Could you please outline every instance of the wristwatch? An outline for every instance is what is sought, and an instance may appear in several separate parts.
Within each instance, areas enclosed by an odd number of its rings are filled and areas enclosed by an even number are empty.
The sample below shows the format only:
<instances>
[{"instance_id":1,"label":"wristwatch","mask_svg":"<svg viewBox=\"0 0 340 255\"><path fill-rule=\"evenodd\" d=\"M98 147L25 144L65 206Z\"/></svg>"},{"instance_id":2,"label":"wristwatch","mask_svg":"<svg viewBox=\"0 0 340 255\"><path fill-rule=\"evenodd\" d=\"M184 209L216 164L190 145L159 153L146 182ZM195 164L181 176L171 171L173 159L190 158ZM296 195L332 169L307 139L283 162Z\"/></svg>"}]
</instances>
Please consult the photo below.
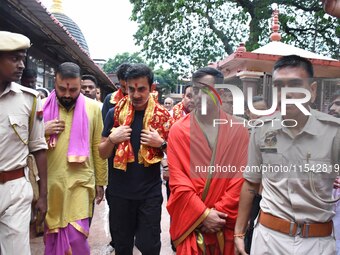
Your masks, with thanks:
<instances>
[{"instance_id":1,"label":"wristwatch","mask_svg":"<svg viewBox=\"0 0 340 255\"><path fill-rule=\"evenodd\" d=\"M163 152L167 147L167 143L164 139L160 147L158 148L161 149Z\"/></svg>"}]
</instances>

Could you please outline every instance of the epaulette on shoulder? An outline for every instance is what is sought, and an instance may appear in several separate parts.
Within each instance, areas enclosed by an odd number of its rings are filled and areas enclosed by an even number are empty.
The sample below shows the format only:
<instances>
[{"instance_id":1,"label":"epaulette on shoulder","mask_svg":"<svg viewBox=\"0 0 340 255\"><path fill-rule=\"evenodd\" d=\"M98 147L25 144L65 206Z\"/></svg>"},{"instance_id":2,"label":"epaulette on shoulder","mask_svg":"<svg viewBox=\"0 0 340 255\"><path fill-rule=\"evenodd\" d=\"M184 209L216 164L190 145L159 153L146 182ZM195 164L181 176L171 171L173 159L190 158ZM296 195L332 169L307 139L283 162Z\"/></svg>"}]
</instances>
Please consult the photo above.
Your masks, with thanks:
<instances>
[{"instance_id":1,"label":"epaulette on shoulder","mask_svg":"<svg viewBox=\"0 0 340 255\"><path fill-rule=\"evenodd\" d=\"M253 125L251 126L257 127L261 127L265 124L269 122L272 123L272 121L276 119L280 119L280 113L278 112L276 113L275 113L269 116L264 116L257 119L253 121Z\"/></svg>"},{"instance_id":2,"label":"epaulette on shoulder","mask_svg":"<svg viewBox=\"0 0 340 255\"><path fill-rule=\"evenodd\" d=\"M329 114L324 113L319 111L313 110L311 110L311 114L317 119L323 122L328 122L330 124L336 125L340 125L340 118L337 118Z\"/></svg>"},{"instance_id":3,"label":"epaulette on shoulder","mask_svg":"<svg viewBox=\"0 0 340 255\"><path fill-rule=\"evenodd\" d=\"M28 93L36 97L38 97L39 93L39 92L33 89L25 87L21 85L18 85L21 87L19 87L21 91Z\"/></svg>"}]
</instances>

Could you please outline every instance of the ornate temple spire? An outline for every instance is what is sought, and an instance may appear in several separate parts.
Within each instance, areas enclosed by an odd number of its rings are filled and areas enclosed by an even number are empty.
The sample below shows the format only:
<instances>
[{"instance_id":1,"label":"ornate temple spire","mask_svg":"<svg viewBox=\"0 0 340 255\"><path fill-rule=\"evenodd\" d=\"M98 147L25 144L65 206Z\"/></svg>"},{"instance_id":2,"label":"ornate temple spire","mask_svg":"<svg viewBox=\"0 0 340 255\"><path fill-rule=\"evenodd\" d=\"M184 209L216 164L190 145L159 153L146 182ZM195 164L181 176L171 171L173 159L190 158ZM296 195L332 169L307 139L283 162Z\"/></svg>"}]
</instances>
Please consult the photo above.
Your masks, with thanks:
<instances>
[{"instance_id":1,"label":"ornate temple spire","mask_svg":"<svg viewBox=\"0 0 340 255\"><path fill-rule=\"evenodd\" d=\"M273 4L273 13L272 18L273 16L272 23L272 34L270 35L270 39L273 43L274 41L279 42L281 39L281 34L279 32L280 28L279 21L279 12L277 4Z\"/></svg>"},{"instance_id":2,"label":"ornate temple spire","mask_svg":"<svg viewBox=\"0 0 340 255\"><path fill-rule=\"evenodd\" d=\"M63 1L61 0L53 0L52 6L51 8L51 12L54 13L64 13L63 6Z\"/></svg>"},{"instance_id":3,"label":"ornate temple spire","mask_svg":"<svg viewBox=\"0 0 340 255\"><path fill-rule=\"evenodd\" d=\"M247 52L246 51L245 43L243 42L241 42L236 50L237 53Z\"/></svg>"},{"instance_id":4,"label":"ornate temple spire","mask_svg":"<svg viewBox=\"0 0 340 255\"><path fill-rule=\"evenodd\" d=\"M280 41L281 39L281 34L279 32L280 27L279 24L279 12L277 8L276 7L273 11L272 17L272 34L270 36L271 41Z\"/></svg>"}]
</instances>

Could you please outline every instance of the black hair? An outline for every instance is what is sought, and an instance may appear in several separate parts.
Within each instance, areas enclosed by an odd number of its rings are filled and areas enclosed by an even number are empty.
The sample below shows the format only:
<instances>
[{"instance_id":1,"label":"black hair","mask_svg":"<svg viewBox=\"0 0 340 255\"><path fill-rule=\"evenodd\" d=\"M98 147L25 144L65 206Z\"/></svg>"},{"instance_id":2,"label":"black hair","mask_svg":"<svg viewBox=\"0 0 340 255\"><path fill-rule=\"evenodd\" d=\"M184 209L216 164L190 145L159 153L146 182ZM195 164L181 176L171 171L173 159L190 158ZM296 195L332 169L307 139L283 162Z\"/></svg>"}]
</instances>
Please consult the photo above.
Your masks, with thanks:
<instances>
[{"instance_id":1,"label":"black hair","mask_svg":"<svg viewBox=\"0 0 340 255\"><path fill-rule=\"evenodd\" d=\"M83 75L82 74L81 80L92 80L90 81L94 82L94 83L97 88L98 84L97 80L93 75L87 74Z\"/></svg>"},{"instance_id":2,"label":"black hair","mask_svg":"<svg viewBox=\"0 0 340 255\"><path fill-rule=\"evenodd\" d=\"M59 74L62 79L73 78L80 78L81 76L81 72L80 67L76 64L72 62L64 62L57 67L55 75Z\"/></svg>"},{"instance_id":3,"label":"black hair","mask_svg":"<svg viewBox=\"0 0 340 255\"><path fill-rule=\"evenodd\" d=\"M314 76L313 66L311 62L307 59L299 56L297 55L287 55L289 56L284 56L282 57L274 64L273 71L283 68L288 67L299 67L303 68L306 72L308 74L309 78L313 78Z\"/></svg>"},{"instance_id":4,"label":"black hair","mask_svg":"<svg viewBox=\"0 0 340 255\"><path fill-rule=\"evenodd\" d=\"M117 67L117 71L116 72L118 80L125 80L125 76L127 71L130 66L131 68L131 64L127 63L124 63L122 64Z\"/></svg>"},{"instance_id":5,"label":"black hair","mask_svg":"<svg viewBox=\"0 0 340 255\"><path fill-rule=\"evenodd\" d=\"M143 64L133 64L128 68L126 72L125 79L127 81L132 79L136 79L144 77L146 77L150 86L150 89L153 83L154 75L152 71L147 65Z\"/></svg>"},{"instance_id":6,"label":"black hair","mask_svg":"<svg viewBox=\"0 0 340 255\"><path fill-rule=\"evenodd\" d=\"M216 84L223 84L224 80L224 76L223 76L222 72L214 68L210 67L205 67L197 70L192 76L192 80L195 81L207 75L210 75L214 77L215 83Z\"/></svg>"},{"instance_id":7,"label":"black hair","mask_svg":"<svg viewBox=\"0 0 340 255\"><path fill-rule=\"evenodd\" d=\"M334 101L336 99L338 99L336 98L340 96L340 89L339 89L337 90L336 90L334 94L332 96L332 101Z\"/></svg>"},{"instance_id":8,"label":"black hair","mask_svg":"<svg viewBox=\"0 0 340 255\"><path fill-rule=\"evenodd\" d=\"M37 71L33 69L31 69L27 68L23 70L22 78L37 78Z\"/></svg>"},{"instance_id":9,"label":"black hair","mask_svg":"<svg viewBox=\"0 0 340 255\"><path fill-rule=\"evenodd\" d=\"M192 84L187 85L185 86L183 92L184 90L183 94L185 95L186 94L186 90L191 87L192 87Z\"/></svg>"}]
</instances>

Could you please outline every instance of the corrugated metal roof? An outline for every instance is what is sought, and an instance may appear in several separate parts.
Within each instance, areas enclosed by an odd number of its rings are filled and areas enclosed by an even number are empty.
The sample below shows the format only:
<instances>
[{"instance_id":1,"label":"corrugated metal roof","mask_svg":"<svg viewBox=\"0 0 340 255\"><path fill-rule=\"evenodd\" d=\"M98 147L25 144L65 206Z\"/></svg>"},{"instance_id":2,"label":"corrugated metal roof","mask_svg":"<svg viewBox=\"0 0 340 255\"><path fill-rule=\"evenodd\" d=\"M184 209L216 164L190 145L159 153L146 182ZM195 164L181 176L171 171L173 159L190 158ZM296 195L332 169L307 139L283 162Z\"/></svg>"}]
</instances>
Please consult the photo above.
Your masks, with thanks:
<instances>
[{"instance_id":1,"label":"corrugated metal roof","mask_svg":"<svg viewBox=\"0 0 340 255\"><path fill-rule=\"evenodd\" d=\"M70 32L65 25L64 25L51 13L47 9L39 0L0 0L0 2L5 2L11 4L18 14L22 16L22 19L27 20L30 24L35 26L31 31L27 31L27 33L35 33L30 37L37 38L46 43L47 47L54 48L62 47L67 53L73 59L83 68L97 76L98 81L102 84L108 85L115 88L115 86L111 80L92 59ZM14 14L12 19L19 19ZM60 49L55 51L60 53Z\"/></svg>"},{"instance_id":2,"label":"corrugated metal roof","mask_svg":"<svg viewBox=\"0 0 340 255\"><path fill-rule=\"evenodd\" d=\"M83 50L85 50L90 56L90 52L85 38L80 28L79 27L71 18L64 14L60 13L53 13L53 17L54 15L62 24L66 26L68 30L77 41L79 43Z\"/></svg>"}]
</instances>

